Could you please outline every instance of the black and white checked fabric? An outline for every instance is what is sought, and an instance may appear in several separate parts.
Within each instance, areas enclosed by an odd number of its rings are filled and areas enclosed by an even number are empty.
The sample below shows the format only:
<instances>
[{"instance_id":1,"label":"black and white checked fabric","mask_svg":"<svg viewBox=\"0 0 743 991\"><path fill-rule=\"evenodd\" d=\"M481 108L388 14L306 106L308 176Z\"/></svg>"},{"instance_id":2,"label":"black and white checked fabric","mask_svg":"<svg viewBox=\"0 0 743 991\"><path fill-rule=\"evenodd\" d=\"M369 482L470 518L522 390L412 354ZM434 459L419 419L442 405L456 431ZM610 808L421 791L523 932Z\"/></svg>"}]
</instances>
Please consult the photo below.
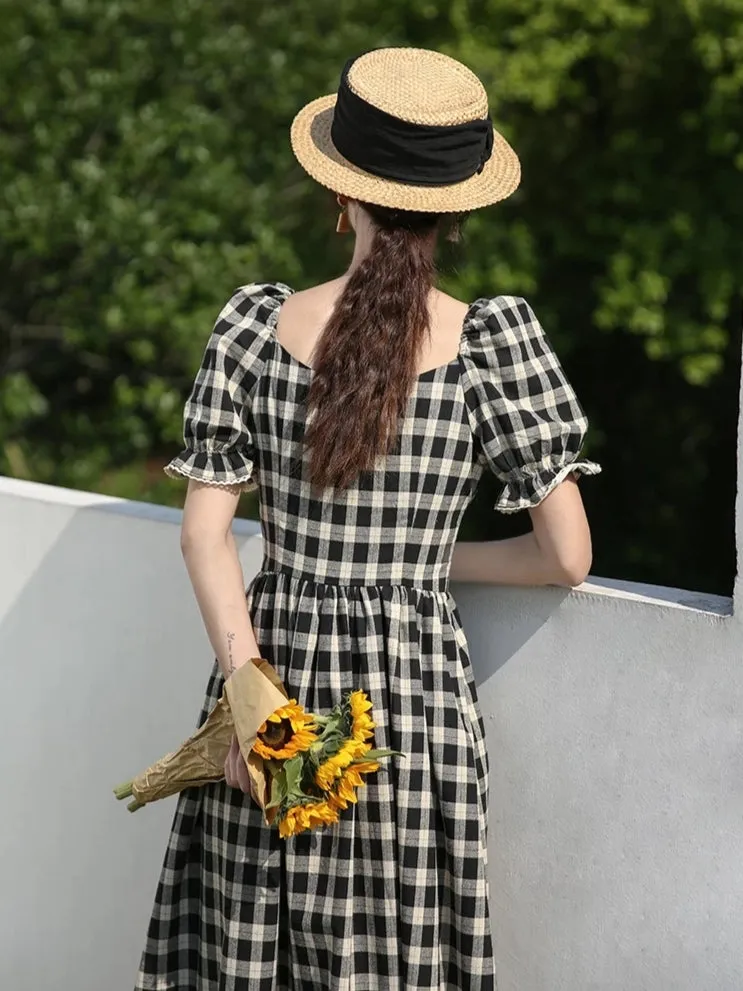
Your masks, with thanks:
<instances>
[{"instance_id":1,"label":"black and white checked fabric","mask_svg":"<svg viewBox=\"0 0 743 991\"><path fill-rule=\"evenodd\" d=\"M312 371L286 352L274 335L280 305L291 290L280 284L240 288L220 314L185 411L187 448L167 470L217 484L246 484L253 478L259 487L265 558L246 595L260 650L276 667L291 695L310 710L327 711L345 691L363 687L374 703L375 745L405 752L368 780L357 803L332 828L281 840L248 797L222 783L183 793L178 804L136 986L139 991L438 991L495 989L495 967L488 906L487 851L488 764L483 725L465 637L447 582L450 558L460 521L486 465L505 483L497 508L508 511L535 504L569 471L598 472L598 466L578 460L586 420L535 317L523 300L503 297L475 302L466 315L458 358L418 377L395 450L348 490L313 494L302 472L303 405ZM222 680L214 666L201 719L221 694Z\"/></svg>"}]
</instances>

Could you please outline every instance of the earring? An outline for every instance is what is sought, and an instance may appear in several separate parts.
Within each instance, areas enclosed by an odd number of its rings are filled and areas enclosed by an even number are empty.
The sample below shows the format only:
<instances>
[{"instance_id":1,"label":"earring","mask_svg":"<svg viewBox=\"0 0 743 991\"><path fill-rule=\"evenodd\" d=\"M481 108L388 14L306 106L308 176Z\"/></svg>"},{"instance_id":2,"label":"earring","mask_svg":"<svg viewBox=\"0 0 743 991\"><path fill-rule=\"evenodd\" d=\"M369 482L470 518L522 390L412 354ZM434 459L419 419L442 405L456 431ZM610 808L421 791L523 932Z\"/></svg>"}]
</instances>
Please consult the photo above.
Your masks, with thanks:
<instances>
[{"instance_id":1,"label":"earring","mask_svg":"<svg viewBox=\"0 0 743 991\"><path fill-rule=\"evenodd\" d=\"M347 201L342 200L340 196L337 199L340 210L336 226L336 233L341 234L345 234L351 232L352 228L348 216Z\"/></svg>"},{"instance_id":2,"label":"earring","mask_svg":"<svg viewBox=\"0 0 743 991\"><path fill-rule=\"evenodd\" d=\"M343 206L338 216L336 227L336 233L341 234L349 233L352 229L348 217L347 208Z\"/></svg>"}]
</instances>

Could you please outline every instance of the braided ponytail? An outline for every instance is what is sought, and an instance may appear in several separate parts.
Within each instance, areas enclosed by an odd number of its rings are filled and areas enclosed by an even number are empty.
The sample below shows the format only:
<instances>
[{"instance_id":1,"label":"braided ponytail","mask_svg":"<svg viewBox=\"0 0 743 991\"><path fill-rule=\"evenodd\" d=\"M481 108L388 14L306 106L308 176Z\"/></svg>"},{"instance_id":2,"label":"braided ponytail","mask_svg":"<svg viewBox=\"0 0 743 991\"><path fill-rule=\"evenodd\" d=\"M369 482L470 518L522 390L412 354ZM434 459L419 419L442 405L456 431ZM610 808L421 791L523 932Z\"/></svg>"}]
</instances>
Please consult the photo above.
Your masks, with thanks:
<instances>
[{"instance_id":1,"label":"braided ponytail","mask_svg":"<svg viewBox=\"0 0 743 991\"><path fill-rule=\"evenodd\" d=\"M314 373L308 396L308 417L304 443L310 452L309 473L311 481L318 486L348 487L362 471L371 469L378 455L388 453L397 438L399 422L415 382L421 345L430 331L429 296L435 281L434 236L440 219L438 215L402 211L363 204L375 227L370 251L349 278L317 345L313 361Z\"/></svg>"}]
</instances>

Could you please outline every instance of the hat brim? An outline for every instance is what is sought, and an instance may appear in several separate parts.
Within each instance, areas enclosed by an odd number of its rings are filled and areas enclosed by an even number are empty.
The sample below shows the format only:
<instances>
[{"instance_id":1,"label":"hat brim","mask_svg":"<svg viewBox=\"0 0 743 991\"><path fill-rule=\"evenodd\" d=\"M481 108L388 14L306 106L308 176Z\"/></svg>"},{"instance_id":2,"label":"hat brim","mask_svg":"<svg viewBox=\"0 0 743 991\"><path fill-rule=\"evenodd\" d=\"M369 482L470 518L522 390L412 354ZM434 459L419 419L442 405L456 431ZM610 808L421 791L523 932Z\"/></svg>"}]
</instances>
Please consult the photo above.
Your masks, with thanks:
<instances>
[{"instance_id":1,"label":"hat brim","mask_svg":"<svg viewBox=\"0 0 743 991\"><path fill-rule=\"evenodd\" d=\"M411 185L377 177L353 165L338 152L331 139L331 128L336 95L332 94L312 101L297 114L291 126L291 142L295 157L313 179L335 192L365 202L398 209L423 212L448 213L465 212L493 204L508 197L519 186L521 171L518 157L504 137L495 131L492 155L480 173L455 184L440 186Z\"/></svg>"}]
</instances>

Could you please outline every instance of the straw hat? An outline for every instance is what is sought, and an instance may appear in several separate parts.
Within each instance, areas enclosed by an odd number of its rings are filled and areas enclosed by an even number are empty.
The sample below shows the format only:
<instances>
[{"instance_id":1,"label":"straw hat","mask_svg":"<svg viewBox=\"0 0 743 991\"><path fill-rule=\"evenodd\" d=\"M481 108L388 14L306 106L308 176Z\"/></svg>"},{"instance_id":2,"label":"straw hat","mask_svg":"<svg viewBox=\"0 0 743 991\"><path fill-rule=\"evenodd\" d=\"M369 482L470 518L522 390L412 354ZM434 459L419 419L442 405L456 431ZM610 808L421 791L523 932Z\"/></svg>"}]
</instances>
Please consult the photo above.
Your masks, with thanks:
<instances>
[{"instance_id":1,"label":"straw hat","mask_svg":"<svg viewBox=\"0 0 743 991\"><path fill-rule=\"evenodd\" d=\"M338 92L312 101L298 113L291 127L291 144L298 161L315 180L339 194L385 207L424 212L463 212L492 204L509 196L520 184L519 158L505 139L492 126L485 89L475 74L460 62L438 52L412 48L381 48L351 59L344 68Z\"/></svg>"}]
</instances>

